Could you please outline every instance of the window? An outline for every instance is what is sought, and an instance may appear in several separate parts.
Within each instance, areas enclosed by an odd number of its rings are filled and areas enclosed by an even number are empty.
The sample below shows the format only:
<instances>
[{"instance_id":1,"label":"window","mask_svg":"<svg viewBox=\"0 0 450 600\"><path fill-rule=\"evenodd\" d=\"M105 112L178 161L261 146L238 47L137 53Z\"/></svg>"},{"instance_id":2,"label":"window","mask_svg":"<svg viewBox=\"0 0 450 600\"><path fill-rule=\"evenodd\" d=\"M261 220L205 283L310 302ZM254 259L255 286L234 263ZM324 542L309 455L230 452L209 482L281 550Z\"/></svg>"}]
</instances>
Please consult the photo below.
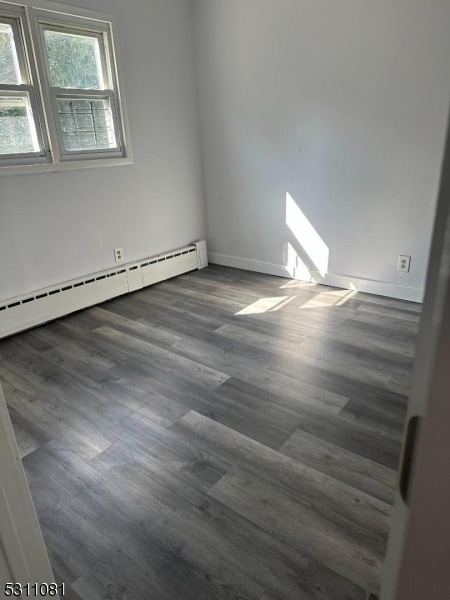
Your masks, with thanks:
<instances>
[{"instance_id":1,"label":"window","mask_svg":"<svg viewBox=\"0 0 450 600\"><path fill-rule=\"evenodd\" d=\"M19 19L0 16L0 155L2 159L14 158L28 161L32 159L45 157L45 152L43 138L39 128L40 119L38 114L35 92L31 82L30 72L27 64L24 44Z\"/></svg>"},{"instance_id":2,"label":"window","mask_svg":"<svg viewBox=\"0 0 450 600\"><path fill-rule=\"evenodd\" d=\"M79 10L63 6L64 12L53 10L56 5L39 1L41 7L33 8L0 2L0 172L18 172L13 167L29 166L28 170L50 169L116 163L130 157L126 136L123 102L119 102L118 77L112 40L112 21L95 18L92 11Z\"/></svg>"}]
</instances>

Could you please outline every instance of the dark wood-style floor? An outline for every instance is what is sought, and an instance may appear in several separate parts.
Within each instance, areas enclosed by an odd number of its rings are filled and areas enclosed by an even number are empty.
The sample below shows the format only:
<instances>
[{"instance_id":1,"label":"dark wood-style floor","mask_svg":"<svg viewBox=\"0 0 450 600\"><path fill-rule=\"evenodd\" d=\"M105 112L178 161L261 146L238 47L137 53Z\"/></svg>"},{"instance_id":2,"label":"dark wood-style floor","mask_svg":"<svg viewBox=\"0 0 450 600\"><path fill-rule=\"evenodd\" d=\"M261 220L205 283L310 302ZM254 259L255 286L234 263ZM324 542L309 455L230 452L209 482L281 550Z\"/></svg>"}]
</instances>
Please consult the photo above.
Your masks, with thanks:
<instances>
[{"instance_id":1,"label":"dark wood-style floor","mask_svg":"<svg viewBox=\"0 0 450 600\"><path fill-rule=\"evenodd\" d=\"M187 600L363 600L368 592L377 593L388 528L420 307L415 304L219 267L209 267L115 300L0 342L0 376L55 575L68 586L66 599Z\"/></svg>"}]
</instances>

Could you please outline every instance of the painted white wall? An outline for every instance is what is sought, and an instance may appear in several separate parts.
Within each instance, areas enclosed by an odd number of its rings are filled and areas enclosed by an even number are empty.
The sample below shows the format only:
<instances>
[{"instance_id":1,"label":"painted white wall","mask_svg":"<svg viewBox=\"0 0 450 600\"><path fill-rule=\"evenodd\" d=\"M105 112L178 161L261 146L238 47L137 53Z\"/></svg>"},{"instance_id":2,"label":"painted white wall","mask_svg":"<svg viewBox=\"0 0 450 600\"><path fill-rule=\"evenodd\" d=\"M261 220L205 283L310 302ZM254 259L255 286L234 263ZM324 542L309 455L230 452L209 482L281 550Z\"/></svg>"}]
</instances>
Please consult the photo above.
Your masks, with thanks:
<instances>
[{"instance_id":1,"label":"painted white wall","mask_svg":"<svg viewBox=\"0 0 450 600\"><path fill-rule=\"evenodd\" d=\"M8 298L76 277L114 266L113 247L123 246L126 262L175 248L204 237L204 212L199 135L194 74L190 0L135 0L128 2L117 0L69 0L68 4L105 12L117 16L119 44L134 159L133 165L62 172L0 177L0 299Z\"/></svg>"},{"instance_id":2,"label":"painted white wall","mask_svg":"<svg viewBox=\"0 0 450 600\"><path fill-rule=\"evenodd\" d=\"M424 285L438 185L450 93L450 3L446 0L249 0L194 0L194 20L207 212L207 236L211 261L279 273L290 260L287 250L289 242L311 270L324 260L323 246L329 250L328 273L388 283L373 288L394 296L411 288L410 297L419 297ZM304 215L291 208L298 221L291 228L286 225L286 197L288 192ZM411 272L401 278L396 271L399 254L412 255ZM323 242L301 227L305 216ZM306 258L303 246L307 245L317 257ZM300 230L297 240L291 229Z\"/></svg>"}]
</instances>

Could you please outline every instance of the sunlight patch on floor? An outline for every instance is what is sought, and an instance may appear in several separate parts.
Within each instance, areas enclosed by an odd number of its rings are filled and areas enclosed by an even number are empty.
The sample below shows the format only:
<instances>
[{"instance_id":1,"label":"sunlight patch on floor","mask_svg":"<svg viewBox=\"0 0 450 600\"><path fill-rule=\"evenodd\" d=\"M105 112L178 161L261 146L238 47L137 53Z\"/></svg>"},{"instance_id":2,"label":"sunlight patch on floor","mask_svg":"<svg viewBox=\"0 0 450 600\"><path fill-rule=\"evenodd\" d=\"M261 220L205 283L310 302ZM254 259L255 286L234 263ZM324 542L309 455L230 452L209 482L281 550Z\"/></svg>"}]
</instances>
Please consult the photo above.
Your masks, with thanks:
<instances>
[{"instance_id":1,"label":"sunlight patch on floor","mask_svg":"<svg viewBox=\"0 0 450 600\"><path fill-rule=\"evenodd\" d=\"M285 306L290 302L296 298L295 294L294 296L272 297L260 298L255 302L236 313L236 316L241 315L245 315L262 314L268 312L275 312L281 309Z\"/></svg>"},{"instance_id":2,"label":"sunlight patch on floor","mask_svg":"<svg viewBox=\"0 0 450 600\"><path fill-rule=\"evenodd\" d=\"M326 308L340 306L344 305L357 294L357 291L347 290L335 290L319 293L314 297L308 300L299 308L303 309L310 308Z\"/></svg>"}]
</instances>

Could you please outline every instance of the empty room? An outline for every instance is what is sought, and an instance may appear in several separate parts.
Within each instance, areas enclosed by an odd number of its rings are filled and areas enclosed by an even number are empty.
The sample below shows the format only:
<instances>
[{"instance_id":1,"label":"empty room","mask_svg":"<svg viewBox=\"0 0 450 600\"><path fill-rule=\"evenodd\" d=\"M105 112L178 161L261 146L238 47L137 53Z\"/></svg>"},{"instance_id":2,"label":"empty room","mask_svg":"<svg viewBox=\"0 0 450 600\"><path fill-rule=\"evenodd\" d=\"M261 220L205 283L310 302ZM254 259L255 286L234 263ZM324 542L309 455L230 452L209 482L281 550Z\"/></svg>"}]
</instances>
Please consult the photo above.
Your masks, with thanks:
<instances>
[{"instance_id":1,"label":"empty room","mask_svg":"<svg viewBox=\"0 0 450 600\"><path fill-rule=\"evenodd\" d=\"M448 600L450 594L448 441L450 332L450 148L447 138L450 91L450 2L443 0L67 0L0 0L0 596L78 600Z\"/></svg>"}]
</instances>

